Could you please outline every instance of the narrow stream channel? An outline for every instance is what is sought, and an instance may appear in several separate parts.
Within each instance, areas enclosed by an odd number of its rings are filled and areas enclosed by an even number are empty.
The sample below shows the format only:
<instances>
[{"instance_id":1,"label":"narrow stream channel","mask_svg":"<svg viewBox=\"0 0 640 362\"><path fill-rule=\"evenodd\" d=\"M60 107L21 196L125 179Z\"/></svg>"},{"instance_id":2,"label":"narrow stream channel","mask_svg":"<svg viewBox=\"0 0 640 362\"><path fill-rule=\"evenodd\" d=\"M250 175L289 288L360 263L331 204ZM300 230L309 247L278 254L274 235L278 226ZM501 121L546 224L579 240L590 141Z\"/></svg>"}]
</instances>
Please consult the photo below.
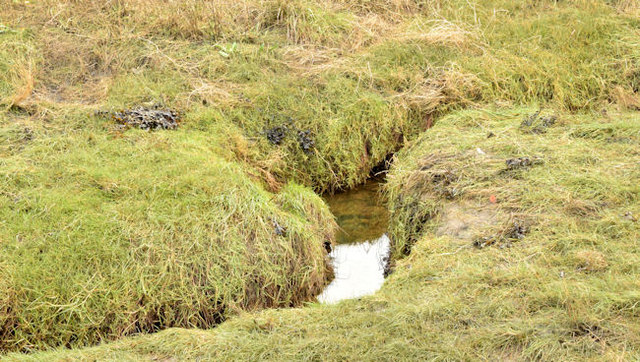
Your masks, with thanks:
<instances>
[{"instance_id":1,"label":"narrow stream channel","mask_svg":"<svg viewBox=\"0 0 640 362\"><path fill-rule=\"evenodd\" d=\"M319 302L330 304L346 299L356 298L375 293L384 284L384 272L390 250L390 241L386 233L388 222L388 216L386 208L380 200L380 188L382 179L374 178L361 186L345 192L332 195L325 198L341 229L337 237L337 244L330 254L334 268L335 278L318 297Z\"/></svg>"}]
</instances>

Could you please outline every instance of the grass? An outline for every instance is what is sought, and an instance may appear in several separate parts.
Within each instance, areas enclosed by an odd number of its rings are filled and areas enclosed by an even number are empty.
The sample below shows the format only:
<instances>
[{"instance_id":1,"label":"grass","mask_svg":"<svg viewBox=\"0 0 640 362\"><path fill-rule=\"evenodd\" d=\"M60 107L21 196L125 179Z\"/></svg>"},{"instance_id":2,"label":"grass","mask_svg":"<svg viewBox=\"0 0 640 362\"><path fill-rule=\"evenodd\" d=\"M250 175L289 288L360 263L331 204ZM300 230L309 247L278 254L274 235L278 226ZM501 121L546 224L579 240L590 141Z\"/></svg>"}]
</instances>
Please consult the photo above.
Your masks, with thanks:
<instances>
[{"instance_id":1,"label":"grass","mask_svg":"<svg viewBox=\"0 0 640 362\"><path fill-rule=\"evenodd\" d=\"M419 233L403 239L415 240L409 256L397 260L394 272L376 295L333 305L310 304L305 307L241 314L212 330L174 329L82 350L61 350L30 356L10 355L10 360L55 359L251 359L349 359L356 355L365 360L394 359L471 360L490 358L509 359L572 360L633 360L640 356L637 280L639 223L630 217L640 215L638 179L640 120L637 114L592 114L570 115L557 111L558 122L540 135L519 127L523 119L536 111L532 108L456 112L446 117L399 154L387 179L394 236L399 234L407 215L396 199L431 200L432 217L423 223ZM458 177L446 187L461 189L460 195L447 199L433 184L435 170L447 170ZM537 154L545 159L543 164L505 172L506 159ZM508 239L504 230L512 227L515 217L530 227L522 239ZM492 245L481 248L473 247L476 239L492 235L504 235ZM395 237L397 251L403 250L399 237ZM491 195L496 195L496 204L490 202Z\"/></svg>"},{"instance_id":2,"label":"grass","mask_svg":"<svg viewBox=\"0 0 640 362\"><path fill-rule=\"evenodd\" d=\"M214 357L224 343L237 343L235 357L278 357L278 351L297 357L373 357L431 352L434 358L469 359L481 356L556 357L596 356L585 335L600 333L605 356L624 357L622 350L635 351L632 297L611 296L632 285L631 243L636 223L619 225L618 213L632 212L637 190L630 180L638 176L627 159L636 157L637 119L632 112L640 109L640 23L637 6L631 1L431 1L387 0L352 1L272 0L159 2L146 0L124 2L0 1L0 267L0 350L16 351L92 345L127 335L178 327L213 327L222 319L263 308L297 306L311 300L330 277L321 243L333 237L333 218L316 193L350 188L363 182L375 166L397 153L387 190L398 270L380 295L359 303L250 314L219 326L220 332L176 330L117 343L117 353L108 345L86 352L133 358L156 347L159 355ZM95 110L113 110L158 102L183 114L179 130L167 132L117 131L108 119L92 116ZM518 243L506 251L517 269L487 276L483 268L496 266L506 252L496 247L480 250L454 249L446 233L463 236L465 246L484 237L486 244L506 245L516 220L532 231L523 239L540 238L545 242L517 251ZM580 272L568 295L554 294L556 285L538 284L542 300L517 294L522 283L543 283L526 275L531 269L547 276L575 265ZM540 106L561 117L545 134L523 133L518 123ZM542 156L544 163L523 172L497 173L506 158L529 155ZM476 257L444 284L423 285L422 277L461 265L468 257ZM472 214L485 232L477 235L456 228L455 216ZM478 324L459 322L470 334L454 339L455 318L477 311ZM344 335L355 329L352 347L339 343L341 334L320 336L330 320ZM290 131L279 145L268 141L265 133L286 124ZM488 282L506 286L494 298L473 288ZM488 156L480 162L458 152L480 147ZM307 131L313 143L310 153L301 149L298 131ZM477 211L478 202L494 194L498 202L492 209ZM610 314L593 307L585 312L590 321L571 321L592 305L615 308ZM370 334L376 309L386 316L376 333ZM385 339L384 330L398 334L389 346L370 347ZM193 350L167 350L175 341L185 341ZM579 340L577 348L563 347L559 337ZM437 290L444 300L417 300ZM291 331L305 322L313 336ZM195 348L192 338L219 341ZM434 338L406 346L422 333ZM277 235L275 224L287 227L286 235ZM603 277L619 266L615 281ZM455 254L431 261L436 252ZM546 316L557 317L552 326L543 322ZM399 305L391 296L406 296ZM620 247L621 259L610 259Z\"/></svg>"},{"instance_id":3,"label":"grass","mask_svg":"<svg viewBox=\"0 0 640 362\"><path fill-rule=\"evenodd\" d=\"M188 130L162 133L130 132L119 137L99 132L101 125L97 122L52 138L37 130L25 132L26 126L5 126L6 138L14 138L2 162L1 233L3 256L2 280L12 281L1 294L2 305L9 308L2 316L2 347L28 350L53 345L85 345L131 333L157 330L170 326L211 327L237 309L298 305L318 293L327 278L323 242L332 238L333 218L324 204L312 191L293 184L286 185L276 194L269 193L236 163L224 159L220 141L216 142L227 130L217 129L213 136ZM277 235L274 222L287 229L284 235Z\"/></svg>"},{"instance_id":4,"label":"grass","mask_svg":"<svg viewBox=\"0 0 640 362\"><path fill-rule=\"evenodd\" d=\"M517 104L551 104L567 110L597 109L610 102L632 109L640 105L637 95L639 83L638 23L632 8L621 5L617 8L598 1L575 1L564 4L548 1L521 4L496 0L473 6L464 1L425 4L411 1L323 2L276 0L204 3L189 1L159 7L148 1L100 4L62 2L8 3L4 24L25 34L15 43L33 49L27 60L5 56L6 69L26 69L36 87L31 98L21 100L24 106L37 106L39 99L65 103L86 103L108 108L119 108L143 102L160 102L184 110L204 105L221 113L219 118L231 119L243 129L245 138L258 138L265 127L274 127L269 120L292 118L298 129L309 129L315 137L317 153L301 158L296 147L273 147L263 141L248 161L281 180L292 179L321 191L348 188L363 182L371 168L427 127L426 120L453 109L484 103ZM15 75L6 82L17 98L27 88L19 86ZM347 135L345 142L335 135ZM390 12L380 16L382 7ZM15 38L18 34L2 34Z\"/></svg>"}]
</instances>

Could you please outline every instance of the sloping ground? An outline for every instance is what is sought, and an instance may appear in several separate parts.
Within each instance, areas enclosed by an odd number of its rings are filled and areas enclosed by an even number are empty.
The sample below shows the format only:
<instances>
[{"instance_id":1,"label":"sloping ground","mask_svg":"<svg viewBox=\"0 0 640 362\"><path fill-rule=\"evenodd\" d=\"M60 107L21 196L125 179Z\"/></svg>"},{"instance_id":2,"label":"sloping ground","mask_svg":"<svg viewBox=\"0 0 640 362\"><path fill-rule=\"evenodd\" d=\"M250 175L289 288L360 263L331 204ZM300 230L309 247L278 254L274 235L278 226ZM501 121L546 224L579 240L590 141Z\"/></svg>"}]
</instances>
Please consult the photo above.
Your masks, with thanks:
<instances>
[{"instance_id":1,"label":"sloping ground","mask_svg":"<svg viewBox=\"0 0 640 362\"><path fill-rule=\"evenodd\" d=\"M373 296L329 306L313 304L308 307L240 315L210 331L175 329L83 350L53 352L29 356L11 355L9 359L116 359L121 360L183 358L252 360L315 359L402 359L472 360L481 359L603 360L633 360L640 357L639 273L640 201L640 117L636 114L593 114L573 116L559 113L556 123L535 132L521 124L535 109L499 109L456 113L443 120L399 155L389 177L390 199L428 200L432 216L413 237L412 254L400 261L380 292ZM457 176L443 187L460 190L454 197L445 197L434 184L435 169ZM544 161L528 166L508 168L506 160L517 157L539 157ZM450 227L453 216L446 214L454 208L466 210L457 214L470 230L467 234ZM392 219L398 230L405 217L396 201L391 203ZM517 232L513 230L516 220L526 227Z\"/></svg>"},{"instance_id":2,"label":"sloping ground","mask_svg":"<svg viewBox=\"0 0 640 362\"><path fill-rule=\"evenodd\" d=\"M511 216L512 209L496 210L505 197L494 191L496 204L479 211L472 198L448 204L447 198L472 197L468 184L478 182L458 171L436 175L434 170L454 168L470 160L446 153L441 158L428 144L452 139L448 133L427 142L429 153L409 163L417 137L443 115L464 108L510 107L523 104L545 104L570 119L569 112L631 111L640 108L640 22L636 3L628 1L427 1L195 1L163 2L143 0L109 2L0 0L0 287L0 350L29 350L59 346L83 346L137 332L152 332L173 326L211 327L227 316L258 308L298 305L311 299L329 277L321 244L331 237L333 221L325 206L313 192L352 187L366 179L371 169L404 146L410 146L398 164L389 194L397 256L429 251L422 236L440 216L445 222L434 234L477 240L479 245L506 245L503 236L526 234L519 227L534 229L537 217ZM95 111L110 111L156 103L182 114L178 130L151 132L120 129L110 117L93 116ZM417 272L397 270L402 290L383 293L403 293L414 302L420 287L409 282ZM588 177L573 184L584 209L606 208L589 199ZM585 134L596 134L599 120L585 118ZM364 329L352 352L374 341ZM403 322L388 314L388 331L406 328ZM565 236L567 244L587 238L581 229ZM607 238L612 230L603 226L586 233ZM477 116L481 124L503 119ZM602 259L588 250L581 257ZM583 167L599 167L598 162L585 161ZM455 215L471 215L469 221L462 222ZM375 322L363 314L362 326ZM315 309L282 313L310 314ZM487 230L482 236L474 233L480 226ZM353 301L337 308L354 309ZM418 273L430 270L426 260ZM350 327L347 319L333 323ZM434 328L434 336L447 336Z\"/></svg>"},{"instance_id":3,"label":"sloping ground","mask_svg":"<svg viewBox=\"0 0 640 362\"><path fill-rule=\"evenodd\" d=\"M468 1L291 1L271 0L158 2L143 0L120 2L37 1L28 3L3 0L0 35L5 46L0 51L0 76L1 104L26 111L33 118L53 111L50 104L75 108L81 103L108 110L134 106L142 102L158 102L187 113L206 108L208 115L201 129L206 130L206 124L230 121L239 126L250 148L236 157L258 169L271 184L291 178L321 191L357 185L367 177L370 169L434 122L434 117L449 110L478 103L523 104L546 102L567 110L594 109L612 101L625 107L639 107L640 60L637 7L620 1L484 1L471 6ZM285 125L291 130L278 146L267 141L264 132ZM309 131L313 152L301 152L299 132Z\"/></svg>"},{"instance_id":4,"label":"sloping ground","mask_svg":"<svg viewBox=\"0 0 640 362\"><path fill-rule=\"evenodd\" d=\"M239 164L225 160L215 138L188 130L150 133L134 131L118 137L99 132L100 125L87 125L50 138L44 130L25 133L26 125L6 126L2 132L4 158L0 159L2 187L0 194L1 285L0 300L0 349L29 349L63 345L86 345L132 333L156 331L171 326L212 327L234 310L297 305L317 295L330 274L325 262L324 241L332 239L334 221L323 201L310 190L294 184L287 184L277 195L266 191Z\"/></svg>"}]
</instances>

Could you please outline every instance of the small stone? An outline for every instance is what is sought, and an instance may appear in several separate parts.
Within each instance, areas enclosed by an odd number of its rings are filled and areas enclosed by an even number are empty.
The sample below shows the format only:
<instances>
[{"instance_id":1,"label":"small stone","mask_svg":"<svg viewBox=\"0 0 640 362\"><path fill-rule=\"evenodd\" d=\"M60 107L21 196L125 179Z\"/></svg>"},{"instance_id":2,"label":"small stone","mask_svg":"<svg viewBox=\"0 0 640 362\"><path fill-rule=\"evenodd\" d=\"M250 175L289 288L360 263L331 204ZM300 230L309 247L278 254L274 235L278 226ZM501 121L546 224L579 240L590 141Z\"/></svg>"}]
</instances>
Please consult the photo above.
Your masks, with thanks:
<instances>
[{"instance_id":1,"label":"small stone","mask_svg":"<svg viewBox=\"0 0 640 362\"><path fill-rule=\"evenodd\" d=\"M284 236L286 232L286 228L282 227L275 219L272 219L272 221L274 229L275 234L279 236Z\"/></svg>"}]
</instances>

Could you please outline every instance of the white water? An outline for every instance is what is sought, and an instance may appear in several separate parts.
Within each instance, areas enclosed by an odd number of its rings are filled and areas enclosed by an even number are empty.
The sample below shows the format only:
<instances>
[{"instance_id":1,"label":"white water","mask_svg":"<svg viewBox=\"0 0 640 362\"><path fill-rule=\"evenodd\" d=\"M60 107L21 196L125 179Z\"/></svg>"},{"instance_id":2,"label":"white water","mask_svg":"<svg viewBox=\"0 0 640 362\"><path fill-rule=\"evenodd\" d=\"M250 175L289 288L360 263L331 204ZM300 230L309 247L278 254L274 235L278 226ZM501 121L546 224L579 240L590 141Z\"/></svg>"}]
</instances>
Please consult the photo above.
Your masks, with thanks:
<instances>
[{"instance_id":1,"label":"white water","mask_svg":"<svg viewBox=\"0 0 640 362\"><path fill-rule=\"evenodd\" d=\"M351 299L373 294L380 289L384 281L384 270L390 247L390 238L385 234L375 240L352 244L342 244L336 245L330 254L333 262L335 278L317 298L321 303L332 304L345 299Z\"/></svg>"}]
</instances>

